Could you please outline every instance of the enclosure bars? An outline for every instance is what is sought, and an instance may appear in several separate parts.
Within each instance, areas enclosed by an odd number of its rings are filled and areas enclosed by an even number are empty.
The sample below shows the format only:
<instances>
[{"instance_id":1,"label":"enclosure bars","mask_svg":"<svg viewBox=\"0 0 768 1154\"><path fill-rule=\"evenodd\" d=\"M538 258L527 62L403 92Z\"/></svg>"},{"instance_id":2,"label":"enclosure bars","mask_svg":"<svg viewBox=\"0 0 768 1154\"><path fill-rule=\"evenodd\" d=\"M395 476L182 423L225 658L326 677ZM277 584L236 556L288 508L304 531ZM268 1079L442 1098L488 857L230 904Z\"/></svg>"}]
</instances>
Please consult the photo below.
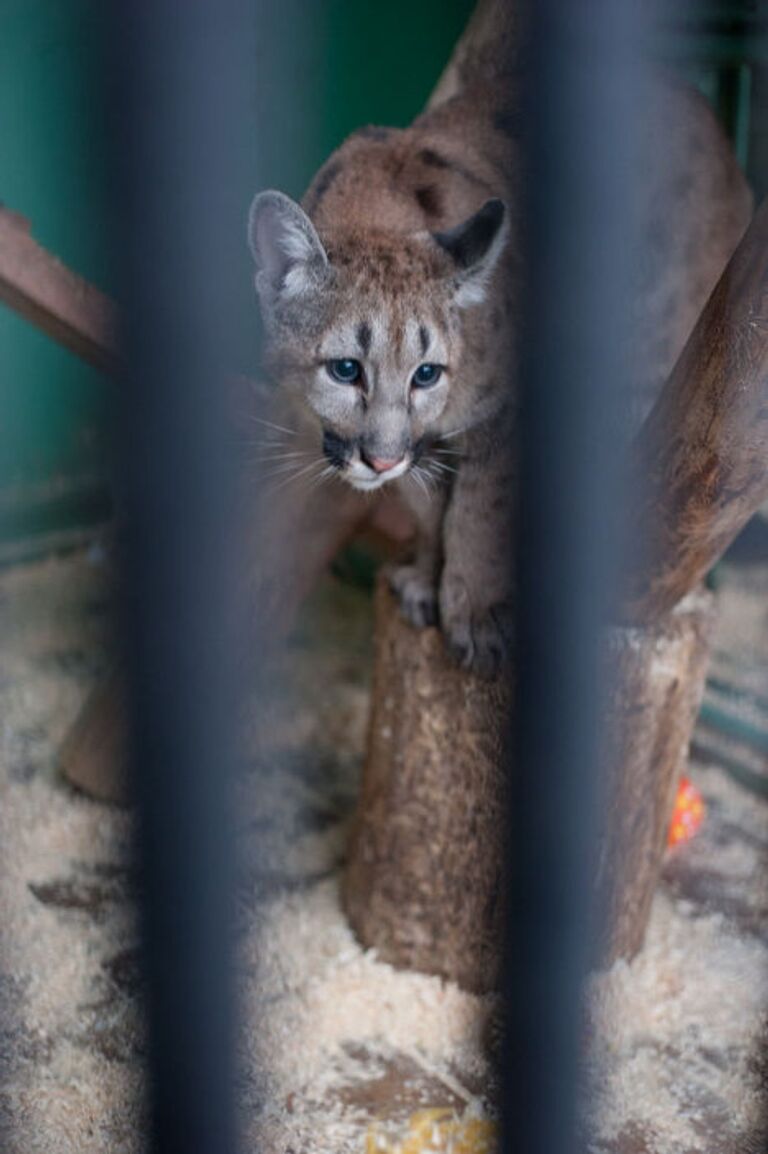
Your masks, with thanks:
<instances>
[{"instance_id":1,"label":"enclosure bars","mask_svg":"<svg viewBox=\"0 0 768 1154\"><path fill-rule=\"evenodd\" d=\"M232 239L224 192L247 107L238 90L250 68L245 5L233 0L178 5L156 0L116 11L115 40L123 78L121 132L116 133L125 203L127 367L121 425L128 649L133 676L134 756L141 813L155 1151L227 1154L234 1149L229 906L233 872L225 806L235 724L229 590L232 494L221 408L215 403L231 334L228 310ZM517 771L512 779L510 943L506 975L509 1029L505 1064L505 1147L533 1154L564 1154L575 1148L574 1109L580 987L589 948L588 858L594 838L599 697L596 688L598 635L617 562L618 422L611 418L621 407L625 263L631 255L627 149L641 104L633 45L639 43L639 16L630 0L536 0L529 12L531 68L526 122L531 180L527 222L529 276L523 298L526 309L519 563Z\"/></svg>"},{"instance_id":2,"label":"enclosure bars","mask_svg":"<svg viewBox=\"0 0 768 1154\"><path fill-rule=\"evenodd\" d=\"M253 62L250 29L257 5L233 0L199 0L180 6L172 0L143 0L113 9L113 69L117 83L114 176L122 211L121 227L126 369L121 383L116 439L120 510L124 532L125 645L131 677L132 759L139 812L143 926L148 986L151 1149L160 1154L230 1154L235 1150L232 944L233 848L227 810L233 767L237 696L233 671L236 603L234 596L234 478L230 471L231 439L224 428L223 373L236 344L233 320L234 278L241 275L244 210L226 199L241 186L234 169L253 144L252 115L244 90Z\"/></svg>"},{"instance_id":3,"label":"enclosure bars","mask_svg":"<svg viewBox=\"0 0 768 1154\"><path fill-rule=\"evenodd\" d=\"M540 1154L565 1154L576 1150L576 1089L582 1028L580 1001L596 922L590 899L591 861L598 828L600 691L598 661L600 627L609 620L618 566L617 521L621 511L622 408L626 413L629 371L624 359L628 326L628 279L635 243L630 163L642 101L643 5L632 0L536 0L527 6L528 36L523 117L528 181L523 228L526 268L522 298L525 325L521 360L520 503L516 549L517 597L516 722L510 773L508 856L510 893L504 990L507 1003L506 1038L502 1075L504 1150Z\"/></svg>"}]
</instances>

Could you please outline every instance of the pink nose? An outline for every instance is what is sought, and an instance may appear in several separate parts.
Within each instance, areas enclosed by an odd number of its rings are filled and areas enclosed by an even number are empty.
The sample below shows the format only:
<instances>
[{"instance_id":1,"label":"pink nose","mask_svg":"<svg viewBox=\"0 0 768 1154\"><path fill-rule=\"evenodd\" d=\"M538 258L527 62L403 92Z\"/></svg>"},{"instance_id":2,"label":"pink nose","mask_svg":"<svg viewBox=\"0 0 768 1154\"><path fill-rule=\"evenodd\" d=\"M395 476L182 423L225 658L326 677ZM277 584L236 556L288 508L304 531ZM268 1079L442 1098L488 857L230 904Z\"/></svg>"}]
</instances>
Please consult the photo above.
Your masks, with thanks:
<instances>
[{"instance_id":1,"label":"pink nose","mask_svg":"<svg viewBox=\"0 0 768 1154\"><path fill-rule=\"evenodd\" d=\"M366 463L377 473L383 473L391 470L397 466L402 462L403 458L393 459L387 459L375 457L366 457Z\"/></svg>"}]
</instances>

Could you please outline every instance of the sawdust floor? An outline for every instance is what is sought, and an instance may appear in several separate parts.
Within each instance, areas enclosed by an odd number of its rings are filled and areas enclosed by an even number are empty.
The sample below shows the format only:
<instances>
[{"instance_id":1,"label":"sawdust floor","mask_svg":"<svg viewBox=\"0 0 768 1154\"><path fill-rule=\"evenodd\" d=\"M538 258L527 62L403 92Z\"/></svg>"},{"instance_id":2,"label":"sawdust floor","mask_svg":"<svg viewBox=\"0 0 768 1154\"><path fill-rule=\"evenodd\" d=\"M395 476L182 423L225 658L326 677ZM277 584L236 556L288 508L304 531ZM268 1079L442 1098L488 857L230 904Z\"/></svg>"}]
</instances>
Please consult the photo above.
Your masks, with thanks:
<instances>
[{"instance_id":1,"label":"sawdust floor","mask_svg":"<svg viewBox=\"0 0 768 1154\"><path fill-rule=\"evenodd\" d=\"M486 1150L489 1079L483 1044L498 1007L429 976L396 972L357 945L339 911L337 885L363 747L370 656L370 603L365 594L329 578L308 608L285 659L293 692L273 707L269 747L253 753L253 771L240 783L237 809L244 874L238 897L239 971L243 1003L238 1092L246 1150L280 1154L364 1152L369 1133L380 1134L379 1149L408 1135L408 1119L421 1108L446 1107L467 1126L476 1151ZM78 795L55 777L54 750L105 661L110 578L96 550L0 573L0 972L0 1125L7 1154L125 1154L141 1149L144 1051L129 814ZM718 653L692 772L708 803L708 823L696 841L669 856L643 954L592 981L593 1040L587 1062L592 1150L601 1154L743 1154L764 1149L768 991L768 779L766 673L768 662L768 564L725 569ZM449 1129L438 1123L429 1130L438 1148ZM271 1105L258 1106L266 1078Z\"/></svg>"}]
</instances>

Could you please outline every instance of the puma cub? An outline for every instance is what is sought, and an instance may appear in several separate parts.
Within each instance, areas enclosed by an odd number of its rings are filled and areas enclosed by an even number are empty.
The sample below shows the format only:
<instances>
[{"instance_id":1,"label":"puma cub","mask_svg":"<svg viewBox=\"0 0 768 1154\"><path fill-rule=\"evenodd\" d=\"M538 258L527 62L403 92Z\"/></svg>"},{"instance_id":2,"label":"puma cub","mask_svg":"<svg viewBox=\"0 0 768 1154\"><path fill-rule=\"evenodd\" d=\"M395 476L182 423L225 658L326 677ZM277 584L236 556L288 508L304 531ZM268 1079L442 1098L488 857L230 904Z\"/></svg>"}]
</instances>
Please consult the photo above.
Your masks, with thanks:
<instances>
[{"instance_id":1,"label":"puma cub","mask_svg":"<svg viewBox=\"0 0 768 1154\"><path fill-rule=\"evenodd\" d=\"M520 284L516 110L500 102L507 86L474 75L467 66L458 89L403 130L367 127L349 137L318 172L300 206L278 191L257 194L250 211L249 238L256 266L255 282L265 327L267 363L278 383L294 397L313 423L318 451L341 481L367 493L395 485L417 522L418 538L413 561L390 574L404 613L417 627L438 622L451 652L462 665L492 676L505 654L509 615L508 536L514 490L515 322ZM646 408L669 370L749 217L750 196L717 124L704 101L679 85L662 81L648 115L648 132L659 139L657 171L640 173L649 241L639 292L636 332L645 393L639 403Z\"/></svg>"}]
</instances>

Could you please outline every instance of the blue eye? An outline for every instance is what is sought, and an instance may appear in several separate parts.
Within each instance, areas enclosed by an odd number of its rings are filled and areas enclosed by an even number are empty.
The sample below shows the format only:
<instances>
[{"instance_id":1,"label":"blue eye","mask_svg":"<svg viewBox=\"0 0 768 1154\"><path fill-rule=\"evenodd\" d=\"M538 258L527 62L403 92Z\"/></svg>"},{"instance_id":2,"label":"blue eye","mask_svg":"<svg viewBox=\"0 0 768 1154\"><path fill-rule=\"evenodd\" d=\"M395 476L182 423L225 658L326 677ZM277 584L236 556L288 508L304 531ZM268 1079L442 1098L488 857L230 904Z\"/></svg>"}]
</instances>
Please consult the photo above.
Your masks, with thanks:
<instances>
[{"instance_id":1,"label":"blue eye","mask_svg":"<svg viewBox=\"0 0 768 1154\"><path fill-rule=\"evenodd\" d=\"M413 375L411 385L416 388L428 388L437 383L441 376L443 371L442 366L426 363L419 366Z\"/></svg>"},{"instance_id":2,"label":"blue eye","mask_svg":"<svg viewBox=\"0 0 768 1154\"><path fill-rule=\"evenodd\" d=\"M338 383L349 384L357 384L362 378L362 368L359 361L352 359L337 359L326 362L326 369L330 377Z\"/></svg>"}]
</instances>

